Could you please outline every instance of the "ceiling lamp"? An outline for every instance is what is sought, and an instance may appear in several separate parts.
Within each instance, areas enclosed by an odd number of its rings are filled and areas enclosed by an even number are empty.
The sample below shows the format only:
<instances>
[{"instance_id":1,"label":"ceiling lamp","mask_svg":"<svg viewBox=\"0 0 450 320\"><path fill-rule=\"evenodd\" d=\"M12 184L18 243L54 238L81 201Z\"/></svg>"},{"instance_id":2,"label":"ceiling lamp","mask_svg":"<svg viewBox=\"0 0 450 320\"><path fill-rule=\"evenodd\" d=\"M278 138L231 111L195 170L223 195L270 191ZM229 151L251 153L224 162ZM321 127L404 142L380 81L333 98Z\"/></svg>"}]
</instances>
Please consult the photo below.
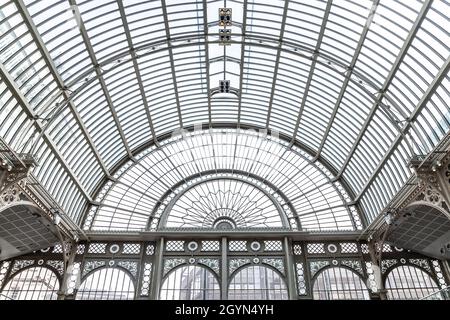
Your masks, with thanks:
<instances>
[{"instance_id":1,"label":"ceiling lamp","mask_svg":"<svg viewBox=\"0 0 450 320\"><path fill-rule=\"evenodd\" d=\"M229 93L230 91L230 81L228 80L220 80L219 83L219 92L222 93Z\"/></svg>"},{"instance_id":2,"label":"ceiling lamp","mask_svg":"<svg viewBox=\"0 0 450 320\"><path fill-rule=\"evenodd\" d=\"M219 8L219 26L231 26L232 16L231 17L232 12L231 8Z\"/></svg>"}]
</instances>

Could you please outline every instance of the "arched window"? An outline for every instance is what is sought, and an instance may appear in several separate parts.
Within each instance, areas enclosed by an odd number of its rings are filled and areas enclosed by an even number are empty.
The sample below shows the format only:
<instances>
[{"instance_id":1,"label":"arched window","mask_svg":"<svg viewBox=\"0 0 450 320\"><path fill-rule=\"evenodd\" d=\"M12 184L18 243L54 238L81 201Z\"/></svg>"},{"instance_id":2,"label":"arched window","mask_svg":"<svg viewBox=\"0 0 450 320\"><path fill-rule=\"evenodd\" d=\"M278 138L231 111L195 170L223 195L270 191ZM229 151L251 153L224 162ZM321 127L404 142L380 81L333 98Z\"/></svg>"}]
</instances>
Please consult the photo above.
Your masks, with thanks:
<instances>
[{"instance_id":1,"label":"arched window","mask_svg":"<svg viewBox=\"0 0 450 320\"><path fill-rule=\"evenodd\" d=\"M55 273L50 269L42 267L37 267L33 268L28 268L15 275L5 286L0 295L0 300L57 300L57 293L59 289L59 280Z\"/></svg>"},{"instance_id":2,"label":"arched window","mask_svg":"<svg viewBox=\"0 0 450 320\"><path fill-rule=\"evenodd\" d=\"M313 288L313 298L316 300L368 300L370 297L366 286L357 273L345 268L333 267L331 268L327 268L320 272L316 277Z\"/></svg>"},{"instance_id":3,"label":"arched window","mask_svg":"<svg viewBox=\"0 0 450 320\"><path fill-rule=\"evenodd\" d=\"M133 281L129 275L123 270L116 268L102 268L92 273L84 280L79 288L76 296L76 300L129 300L134 299L135 288L134 287Z\"/></svg>"},{"instance_id":4,"label":"arched window","mask_svg":"<svg viewBox=\"0 0 450 320\"><path fill-rule=\"evenodd\" d=\"M220 288L217 280L213 273L204 267L191 265L183 265L170 272L168 276L165 279L161 287L160 296L160 300L216 300L220 299Z\"/></svg>"},{"instance_id":5,"label":"arched window","mask_svg":"<svg viewBox=\"0 0 450 320\"><path fill-rule=\"evenodd\" d=\"M439 290L439 289L436 283L427 273L420 269L412 266L400 266L391 270L387 276L385 285L387 292L388 299L396 300L419 299Z\"/></svg>"},{"instance_id":6,"label":"arched window","mask_svg":"<svg viewBox=\"0 0 450 320\"><path fill-rule=\"evenodd\" d=\"M242 300L283 300L288 299L288 292L284 281L279 273L268 267L262 266L250 266L244 268L236 273L229 286L229 290L228 295L229 299Z\"/></svg>"}]
</instances>

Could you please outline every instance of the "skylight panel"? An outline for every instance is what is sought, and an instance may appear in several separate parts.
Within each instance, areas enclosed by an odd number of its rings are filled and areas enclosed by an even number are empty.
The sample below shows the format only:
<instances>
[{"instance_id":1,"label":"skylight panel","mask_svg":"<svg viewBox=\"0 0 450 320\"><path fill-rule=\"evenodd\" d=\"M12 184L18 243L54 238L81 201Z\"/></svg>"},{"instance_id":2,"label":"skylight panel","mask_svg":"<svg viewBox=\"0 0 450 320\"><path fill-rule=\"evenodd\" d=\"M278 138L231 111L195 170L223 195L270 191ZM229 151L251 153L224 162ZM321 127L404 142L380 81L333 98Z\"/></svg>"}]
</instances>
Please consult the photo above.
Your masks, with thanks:
<instances>
[{"instance_id":1,"label":"skylight panel","mask_svg":"<svg viewBox=\"0 0 450 320\"><path fill-rule=\"evenodd\" d=\"M289 1L285 29L285 38L300 44L309 45L312 47L316 45L323 20L324 13L326 5L326 2L314 1L315 2L307 1Z\"/></svg>"}]
</instances>

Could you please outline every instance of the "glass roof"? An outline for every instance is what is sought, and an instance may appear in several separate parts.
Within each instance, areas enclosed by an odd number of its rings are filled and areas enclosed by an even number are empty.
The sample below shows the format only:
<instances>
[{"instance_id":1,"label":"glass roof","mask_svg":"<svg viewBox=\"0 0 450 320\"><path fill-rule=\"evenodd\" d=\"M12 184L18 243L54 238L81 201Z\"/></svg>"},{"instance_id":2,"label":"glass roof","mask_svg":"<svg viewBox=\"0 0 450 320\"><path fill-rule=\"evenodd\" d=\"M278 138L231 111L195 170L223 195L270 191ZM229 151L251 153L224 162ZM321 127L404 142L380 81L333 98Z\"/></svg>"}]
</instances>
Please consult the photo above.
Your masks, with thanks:
<instances>
[{"instance_id":1,"label":"glass roof","mask_svg":"<svg viewBox=\"0 0 450 320\"><path fill-rule=\"evenodd\" d=\"M261 128L279 132L289 149L296 146L311 158L310 162L329 171L333 180L361 210L365 221L371 223L413 173L406 163L413 154L427 154L450 130L450 2L446 0L302 0L292 1L270 0L220 1L198 0L161 0L149 1L127 0L0 0L0 134L15 151L35 153L40 163L32 172L74 220L81 224L103 186L114 182L117 171L147 148L159 148L174 130L192 126ZM219 8L232 8L231 26L219 26ZM223 80L229 81L229 90L221 92L220 85ZM219 35L221 29L229 29L230 40Z\"/></svg>"},{"instance_id":2,"label":"glass roof","mask_svg":"<svg viewBox=\"0 0 450 320\"><path fill-rule=\"evenodd\" d=\"M238 227L285 227L302 230L348 230L361 229L362 225L357 211L352 204L349 196L338 182L332 183L333 175L319 163L315 164L310 156L298 148L273 136L251 130L214 129L180 134L164 141L159 147L153 146L126 163L115 174L114 179L102 188L83 225L84 229L97 230L152 230L162 227L200 227L193 221L209 221L207 217L219 209L234 210L242 219L240 224L234 221ZM198 212L191 217L190 224L185 221L189 210ZM212 183L216 181L229 181L232 177L237 183ZM253 221L256 211L262 220ZM193 210L194 203L186 204L190 201L199 203ZM230 197L236 197L240 192L241 196L232 201ZM198 217L203 212L205 220ZM203 205L204 210L196 210ZM217 195L209 198L210 193ZM241 186L246 186L245 193Z\"/></svg>"}]
</instances>

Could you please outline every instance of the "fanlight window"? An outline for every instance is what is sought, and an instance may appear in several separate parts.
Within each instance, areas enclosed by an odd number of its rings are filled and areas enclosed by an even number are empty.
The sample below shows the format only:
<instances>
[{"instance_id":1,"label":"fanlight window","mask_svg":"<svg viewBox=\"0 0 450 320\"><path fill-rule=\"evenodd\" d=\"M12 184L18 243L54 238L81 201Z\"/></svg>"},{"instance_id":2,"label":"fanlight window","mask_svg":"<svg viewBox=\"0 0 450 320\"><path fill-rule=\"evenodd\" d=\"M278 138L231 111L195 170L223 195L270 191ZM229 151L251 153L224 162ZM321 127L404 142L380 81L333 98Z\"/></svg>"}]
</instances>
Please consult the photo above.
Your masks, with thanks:
<instances>
[{"instance_id":1,"label":"fanlight window","mask_svg":"<svg viewBox=\"0 0 450 320\"><path fill-rule=\"evenodd\" d=\"M345 268L333 267L331 268L326 268L318 274L314 282L313 291L313 298L316 300L368 300L370 297L366 286L359 276L354 272Z\"/></svg>"},{"instance_id":2,"label":"fanlight window","mask_svg":"<svg viewBox=\"0 0 450 320\"><path fill-rule=\"evenodd\" d=\"M183 227L206 228L227 229L261 227L283 227L282 223L280 213L270 197L253 185L236 180L228 179L220 179L204 182L194 187L185 192L176 202L170 211L166 226L169 227Z\"/></svg>"},{"instance_id":3,"label":"fanlight window","mask_svg":"<svg viewBox=\"0 0 450 320\"><path fill-rule=\"evenodd\" d=\"M48 268L40 267L29 268L22 271L15 275L5 286L0 295L0 300L57 300L57 293L59 289L59 282L55 273Z\"/></svg>"},{"instance_id":4,"label":"fanlight window","mask_svg":"<svg viewBox=\"0 0 450 320\"><path fill-rule=\"evenodd\" d=\"M84 280L78 290L76 297L77 300L129 300L134 299L135 288L131 277L124 271L117 268L102 268L102 269L95 271Z\"/></svg>"},{"instance_id":5,"label":"fanlight window","mask_svg":"<svg viewBox=\"0 0 450 320\"><path fill-rule=\"evenodd\" d=\"M439 289L436 283L427 273L420 269L412 266L401 266L395 268L389 272L386 281L386 285L388 299L397 300L419 299L429 295L439 290Z\"/></svg>"},{"instance_id":6,"label":"fanlight window","mask_svg":"<svg viewBox=\"0 0 450 320\"><path fill-rule=\"evenodd\" d=\"M284 281L280 275L274 270L264 266L249 266L251 267L246 267L236 273L230 284L228 295L230 300L283 300L288 299L288 292Z\"/></svg>"},{"instance_id":7,"label":"fanlight window","mask_svg":"<svg viewBox=\"0 0 450 320\"><path fill-rule=\"evenodd\" d=\"M191 265L185 265L175 269L167 276L162 285L160 293L160 300L216 300L220 299L220 288L217 280L213 273L204 267Z\"/></svg>"}]
</instances>

